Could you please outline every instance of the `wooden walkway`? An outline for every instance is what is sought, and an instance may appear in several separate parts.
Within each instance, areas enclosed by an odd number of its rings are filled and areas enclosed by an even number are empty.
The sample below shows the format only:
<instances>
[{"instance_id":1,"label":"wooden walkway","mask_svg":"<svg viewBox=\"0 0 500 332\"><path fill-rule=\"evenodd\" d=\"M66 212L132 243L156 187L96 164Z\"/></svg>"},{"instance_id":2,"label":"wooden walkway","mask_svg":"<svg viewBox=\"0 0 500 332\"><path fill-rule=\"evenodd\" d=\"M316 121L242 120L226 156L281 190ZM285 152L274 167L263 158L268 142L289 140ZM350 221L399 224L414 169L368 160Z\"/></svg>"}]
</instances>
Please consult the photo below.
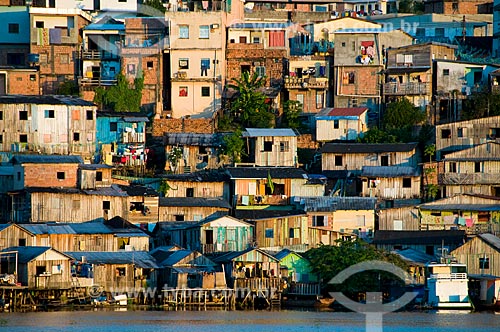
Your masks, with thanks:
<instances>
[{"instance_id":1,"label":"wooden walkway","mask_svg":"<svg viewBox=\"0 0 500 332\"><path fill-rule=\"evenodd\" d=\"M223 289L217 288L213 289L191 288L178 288L174 289L164 289L162 294L164 306L183 307L194 307L205 308L209 306L216 306L225 308L231 310L235 308L236 304L236 300L235 291L232 289Z\"/></svg>"}]
</instances>

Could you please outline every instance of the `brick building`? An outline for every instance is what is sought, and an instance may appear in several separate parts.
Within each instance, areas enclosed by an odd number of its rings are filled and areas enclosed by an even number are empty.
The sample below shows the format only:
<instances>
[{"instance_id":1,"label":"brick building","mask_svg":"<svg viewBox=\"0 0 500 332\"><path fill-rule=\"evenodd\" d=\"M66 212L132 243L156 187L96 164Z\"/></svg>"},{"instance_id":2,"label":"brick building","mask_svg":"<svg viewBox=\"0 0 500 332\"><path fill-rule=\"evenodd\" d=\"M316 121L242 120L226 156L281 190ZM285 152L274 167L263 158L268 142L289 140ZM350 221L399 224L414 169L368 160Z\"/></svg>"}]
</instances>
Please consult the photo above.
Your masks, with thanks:
<instances>
[{"instance_id":1,"label":"brick building","mask_svg":"<svg viewBox=\"0 0 500 332\"><path fill-rule=\"evenodd\" d=\"M425 0L424 3L424 13L447 14L493 14L493 1L479 0Z\"/></svg>"},{"instance_id":2,"label":"brick building","mask_svg":"<svg viewBox=\"0 0 500 332\"><path fill-rule=\"evenodd\" d=\"M40 77L40 86L43 94L55 94L60 84L69 81L74 81L76 84L76 79L79 73L81 40L82 40L80 30L91 21L90 15L79 9L65 9L34 7L30 7L30 53L36 55L38 62Z\"/></svg>"}]
</instances>

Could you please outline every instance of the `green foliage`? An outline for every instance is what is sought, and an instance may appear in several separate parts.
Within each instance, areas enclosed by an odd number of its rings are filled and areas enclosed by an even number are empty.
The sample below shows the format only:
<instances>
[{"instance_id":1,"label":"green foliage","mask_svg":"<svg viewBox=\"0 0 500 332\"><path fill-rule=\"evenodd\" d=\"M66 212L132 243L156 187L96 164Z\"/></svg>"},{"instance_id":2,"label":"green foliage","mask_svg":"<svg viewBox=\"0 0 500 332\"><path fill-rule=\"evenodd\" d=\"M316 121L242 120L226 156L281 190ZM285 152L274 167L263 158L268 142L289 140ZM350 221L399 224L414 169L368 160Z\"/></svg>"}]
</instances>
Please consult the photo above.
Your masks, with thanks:
<instances>
[{"instance_id":1,"label":"green foliage","mask_svg":"<svg viewBox=\"0 0 500 332\"><path fill-rule=\"evenodd\" d=\"M426 194L425 192L426 201L431 201L435 199L436 198L439 191L439 189L438 185L434 184L430 184L426 185Z\"/></svg>"},{"instance_id":2,"label":"green foliage","mask_svg":"<svg viewBox=\"0 0 500 332\"><path fill-rule=\"evenodd\" d=\"M143 6L141 10L141 14L148 16L155 17L159 16L160 13L165 13L166 9L161 0L146 0L143 2Z\"/></svg>"},{"instance_id":3,"label":"green foliage","mask_svg":"<svg viewBox=\"0 0 500 332\"><path fill-rule=\"evenodd\" d=\"M94 102L104 109L110 109L117 112L136 112L140 111L142 92L144 85L144 81L143 77L137 77L134 81L134 85L132 89L129 85L129 83L124 75L120 73L117 76L117 84L112 86L108 90L101 87L97 88L94 97Z\"/></svg>"},{"instance_id":4,"label":"green foliage","mask_svg":"<svg viewBox=\"0 0 500 332\"><path fill-rule=\"evenodd\" d=\"M429 157L429 161L433 161L432 160L436 152L436 148L435 144L431 144L426 146L425 145L424 151L424 155Z\"/></svg>"},{"instance_id":5,"label":"green foliage","mask_svg":"<svg viewBox=\"0 0 500 332\"><path fill-rule=\"evenodd\" d=\"M240 130L236 130L235 132L229 135L223 137L223 141L222 152L225 155L230 157L234 163L240 162L243 154L244 156L244 141L242 137L242 134Z\"/></svg>"},{"instance_id":6,"label":"green foliage","mask_svg":"<svg viewBox=\"0 0 500 332\"><path fill-rule=\"evenodd\" d=\"M255 72L252 76L247 72L243 72L240 79L235 79L236 85L229 85L229 88L235 89L237 92L237 96L235 100L231 102L230 113L229 117L240 125L241 128L253 127L254 128L273 128L275 118L269 106L265 101L266 99L265 95L257 90L265 85L265 77L261 77Z\"/></svg>"},{"instance_id":7,"label":"green foliage","mask_svg":"<svg viewBox=\"0 0 500 332\"><path fill-rule=\"evenodd\" d=\"M483 92L484 93L477 93L472 95L468 98L463 101L462 116L464 120L476 119L491 116L495 116L500 115L500 95Z\"/></svg>"},{"instance_id":8,"label":"green foliage","mask_svg":"<svg viewBox=\"0 0 500 332\"><path fill-rule=\"evenodd\" d=\"M283 112L281 124L281 127L286 128L299 129L303 126L299 118L300 114L303 112L303 108L302 104L298 101L291 100L287 100L283 105Z\"/></svg>"},{"instance_id":9,"label":"green foliage","mask_svg":"<svg viewBox=\"0 0 500 332\"><path fill-rule=\"evenodd\" d=\"M327 284L332 278L345 269L353 265L364 261L377 260L389 262L406 271L407 265L398 255L392 254L379 250L372 246L360 240L352 241L345 241L339 240L337 246L322 246L311 249L305 253L306 258L310 261L312 271L320 276L328 290L333 290L354 294L358 292L373 291L379 291L382 285L399 280L391 274L377 271L371 271L360 273L350 277L346 282L340 285L335 285Z\"/></svg>"},{"instance_id":10,"label":"green foliage","mask_svg":"<svg viewBox=\"0 0 500 332\"><path fill-rule=\"evenodd\" d=\"M417 107L412 104L408 99L404 98L401 100L389 103L383 119L383 128L386 130L407 130L412 128L412 127L421 123L426 119L426 114Z\"/></svg>"},{"instance_id":11,"label":"green foliage","mask_svg":"<svg viewBox=\"0 0 500 332\"><path fill-rule=\"evenodd\" d=\"M375 127L369 130L365 133L364 133L363 137L359 137L357 138L357 142L362 143L394 143L397 141L397 137L385 131L379 129Z\"/></svg>"},{"instance_id":12,"label":"green foliage","mask_svg":"<svg viewBox=\"0 0 500 332\"><path fill-rule=\"evenodd\" d=\"M163 197L168 197L168 194L170 190L178 190L178 187L174 188L170 186L166 180L163 180L161 183L158 191L162 194Z\"/></svg>"},{"instance_id":13,"label":"green foliage","mask_svg":"<svg viewBox=\"0 0 500 332\"><path fill-rule=\"evenodd\" d=\"M171 169L175 172L176 169L180 160L183 158L183 149L180 147L173 147L169 153L167 155L167 160L170 164L171 165Z\"/></svg>"},{"instance_id":14,"label":"green foliage","mask_svg":"<svg viewBox=\"0 0 500 332\"><path fill-rule=\"evenodd\" d=\"M71 81L66 81L60 84L58 88L57 89L56 94L60 95L79 96L79 87L77 82L73 80L69 80Z\"/></svg>"}]
</instances>

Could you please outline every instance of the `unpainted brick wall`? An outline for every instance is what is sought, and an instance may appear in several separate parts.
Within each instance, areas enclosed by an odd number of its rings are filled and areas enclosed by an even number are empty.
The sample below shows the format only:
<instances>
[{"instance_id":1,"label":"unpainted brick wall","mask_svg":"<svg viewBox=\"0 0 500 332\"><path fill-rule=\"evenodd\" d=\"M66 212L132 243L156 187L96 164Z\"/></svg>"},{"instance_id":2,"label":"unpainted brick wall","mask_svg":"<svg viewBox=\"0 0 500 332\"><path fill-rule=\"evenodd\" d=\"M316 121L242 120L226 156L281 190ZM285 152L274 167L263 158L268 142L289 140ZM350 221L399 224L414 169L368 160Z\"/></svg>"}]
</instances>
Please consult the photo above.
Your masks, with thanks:
<instances>
[{"instance_id":1,"label":"unpainted brick wall","mask_svg":"<svg viewBox=\"0 0 500 332\"><path fill-rule=\"evenodd\" d=\"M179 119L154 119L153 124L153 136L156 137L162 136L166 133L184 133L182 132L190 133L208 133L210 134L215 132L215 123L213 119L188 119L183 118Z\"/></svg>"}]
</instances>

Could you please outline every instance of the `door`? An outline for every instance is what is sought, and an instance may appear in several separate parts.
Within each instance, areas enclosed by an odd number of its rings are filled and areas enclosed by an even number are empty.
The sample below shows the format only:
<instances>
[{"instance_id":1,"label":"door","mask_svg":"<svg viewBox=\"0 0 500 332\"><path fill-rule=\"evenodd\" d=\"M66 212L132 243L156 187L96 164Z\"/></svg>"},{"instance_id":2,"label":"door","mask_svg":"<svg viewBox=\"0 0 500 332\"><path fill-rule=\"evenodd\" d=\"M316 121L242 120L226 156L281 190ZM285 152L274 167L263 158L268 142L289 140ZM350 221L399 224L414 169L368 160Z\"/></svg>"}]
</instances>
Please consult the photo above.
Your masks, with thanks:
<instances>
[{"instance_id":1,"label":"door","mask_svg":"<svg viewBox=\"0 0 500 332\"><path fill-rule=\"evenodd\" d=\"M5 95L6 93L6 74L0 74L0 95Z\"/></svg>"}]
</instances>

